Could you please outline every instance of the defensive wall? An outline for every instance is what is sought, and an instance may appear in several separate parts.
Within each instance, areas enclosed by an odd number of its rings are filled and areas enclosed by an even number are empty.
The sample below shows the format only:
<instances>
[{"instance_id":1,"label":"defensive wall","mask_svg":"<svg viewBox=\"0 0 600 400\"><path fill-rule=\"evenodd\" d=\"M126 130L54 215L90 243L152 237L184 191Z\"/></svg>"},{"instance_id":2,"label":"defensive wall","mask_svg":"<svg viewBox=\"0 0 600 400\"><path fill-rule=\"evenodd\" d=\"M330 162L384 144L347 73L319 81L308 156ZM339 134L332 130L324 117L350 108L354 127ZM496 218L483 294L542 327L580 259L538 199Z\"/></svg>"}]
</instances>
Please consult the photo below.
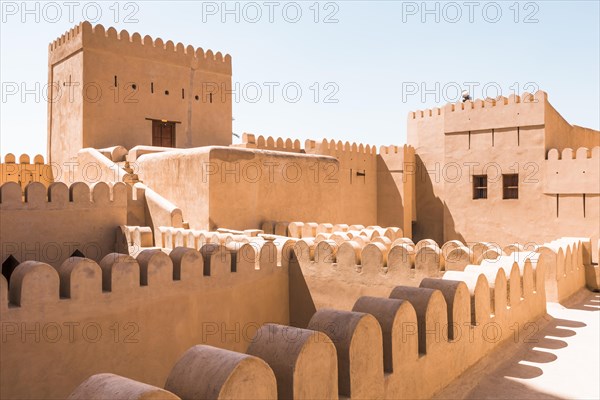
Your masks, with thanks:
<instances>
[{"instance_id":1,"label":"defensive wall","mask_svg":"<svg viewBox=\"0 0 600 400\"><path fill-rule=\"evenodd\" d=\"M155 385L163 385L171 367L186 349L199 342L237 351L245 351L254 334L262 324L269 322L287 324L289 320L287 263L279 267L271 256L275 252L267 242L258 256L260 269L252 263L235 263L235 253L217 245L206 245L199 251L187 248L174 249L169 256L159 250L146 250L134 257L114 253L108 254L98 263L86 258L71 257L56 267L37 261L29 261L19 264L11 275L9 286L4 276L0 277L0 315L2 320L1 363L11 368L1 368L1 398L65 398L83 380L94 374L106 372L121 374Z\"/></svg>"},{"instance_id":2,"label":"defensive wall","mask_svg":"<svg viewBox=\"0 0 600 400\"><path fill-rule=\"evenodd\" d=\"M293 327L275 324L263 325L244 352L232 352L202 345L192 347L174 363L165 383L152 387L120 377L104 375L89 378L72 393L71 399L108 395L118 387L128 388L136 393L172 394L172 398L189 398L191 394L200 393L209 398L389 398L429 398L501 343L511 340L526 340L538 318L545 313L544 267L531 258L519 265L483 265L471 270L449 272L443 279L424 279L418 287L397 286L385 297L362 296L348 309L320 309L311 316L305 325ZM199 378L208 372L208 368L215 374L210 382ZM566 245L577 249L581 242L573 241ZM516 325L519 329L516 337L514 333Z\"/></svg>"}]
</instances>

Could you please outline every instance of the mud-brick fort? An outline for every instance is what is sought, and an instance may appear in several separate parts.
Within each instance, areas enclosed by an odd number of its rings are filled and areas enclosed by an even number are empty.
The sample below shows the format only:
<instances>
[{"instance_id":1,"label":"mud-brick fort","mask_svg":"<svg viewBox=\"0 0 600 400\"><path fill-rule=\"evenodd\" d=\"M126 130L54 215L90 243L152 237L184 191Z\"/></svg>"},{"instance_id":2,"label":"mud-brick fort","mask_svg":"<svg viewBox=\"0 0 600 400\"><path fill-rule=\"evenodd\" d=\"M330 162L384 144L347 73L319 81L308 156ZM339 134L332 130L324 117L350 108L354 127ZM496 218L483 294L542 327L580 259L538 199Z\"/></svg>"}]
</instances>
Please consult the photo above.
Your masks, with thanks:
<instances>
[{"instance_id":1,"label":"mud-brick fort","mask_svg":"<svg viewBox=\"0 0 600 400\"><path fill-rule=\"evenodd\" d=\"M231 56L82 22L49 45L48 77L53 99L48 105L48 155L5 155L0 188L1 247L0 314L2 327L0 383L1 399L421 399L445 396L467 376L521 345L512 340L514 326L545 326L550 308L599 289L600 132L565 122L544 92L462 102L408 114L407 143L379 147L324 139L304 141L244 133L241 144L232 144ZM497 398L514 397L500 384L491 387Z\"/></svg>"}]
</instances>

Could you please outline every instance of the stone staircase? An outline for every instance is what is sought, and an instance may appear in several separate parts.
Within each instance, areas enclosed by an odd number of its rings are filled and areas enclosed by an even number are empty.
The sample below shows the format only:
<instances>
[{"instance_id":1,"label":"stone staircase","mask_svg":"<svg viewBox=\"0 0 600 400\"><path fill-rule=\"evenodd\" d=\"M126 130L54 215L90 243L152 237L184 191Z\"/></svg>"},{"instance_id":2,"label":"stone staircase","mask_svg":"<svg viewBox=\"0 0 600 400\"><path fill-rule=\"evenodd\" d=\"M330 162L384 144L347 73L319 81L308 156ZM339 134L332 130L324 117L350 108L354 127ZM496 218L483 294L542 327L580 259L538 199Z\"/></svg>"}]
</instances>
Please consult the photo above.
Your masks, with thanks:
<instances>
[{"instance_id":1,"label":"stone staircase","mask_svg":"<svg viewBox=\"0 0 600 400\"><path fill-rule=\"evenodd\" d=\"M127 173L123 180L124 182L132 185L139 182L143 182L139 179L139 176L135 173L134 172L133 168L131 168L130 163L129 161L120 161L116 163L120 166L119 167L126 171Z\"/></svg>"}]
</instances>

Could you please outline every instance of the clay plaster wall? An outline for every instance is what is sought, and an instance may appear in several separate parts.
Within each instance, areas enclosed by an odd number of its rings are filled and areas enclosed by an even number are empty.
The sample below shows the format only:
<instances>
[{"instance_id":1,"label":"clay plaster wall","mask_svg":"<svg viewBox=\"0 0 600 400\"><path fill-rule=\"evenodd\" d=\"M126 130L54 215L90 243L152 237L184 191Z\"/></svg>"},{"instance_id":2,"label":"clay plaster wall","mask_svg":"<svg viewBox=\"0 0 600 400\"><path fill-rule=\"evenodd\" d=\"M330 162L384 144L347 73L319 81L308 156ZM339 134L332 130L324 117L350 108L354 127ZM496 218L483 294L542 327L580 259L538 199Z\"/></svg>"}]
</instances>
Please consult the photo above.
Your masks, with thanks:
<instances>
[{"instance_id":1,"label":"clay plaster wall","mask_svg":"<svg viewBox=\"0 0 600 400\"><path fill-rule=\"evenodd\" d=\"M415 149L416 172L415 179L415 200L417 220L413 227L413 239L418 240L429 238L439 242L443 242L443 226L439 221L443 221L444 209L443 205L444 193L444 187L441 173L444 161L444 151L443 147L444 137L444 119L445 109L436 108L429 110L410 112L407 119L407 143Z\"/></svg>"},{"instance_id":2,"label":"clay plaster wall","mask_svg":"<svg viewBox=\"0 0 600 400\"><path fill-rule=\"evenodd\" d=\"M104 148L118 144L130 149L136 145L152 145L152 123L149 119L176 121L176 147L194 147L208 145L227 145L231 143L231 97L225 94L231 87L231 57L178 44L158 38L154 40L148 36L142 38L137 32L130 36L127 31L118 32L113 28L106 29L101 25L92 26L84 22L50 45L49 54L50 81L60 86L71 83L78 85L74 90L76 101L68 101L67 96L61 96L60 102L49 108L50 119L49 136L51 161L60 163L75 156L76 151L84 147Z\"/></svg>"},{"instance_id":3,"label":"clay plaster wall","mask_svg":"<svg viewBox=\"0 0 600 400\"><path fill-rule=\"evenodd\" d=\"M218 147L207 147L160 154L146 155L138 159L142 180L150 187L160 191L163 196L179 206L191 228L212 230L219 226L234 229L259 228L263 221L272 219L284 221L303 220L352 221L369 224L376 222L376 192L375 155L361 153L364 158L356 162L367 163L370 168L367 177L367 182L349 184L349 170L344 172L340 168L341 161L325 155L295 154L258 150ZM190 180L192 180L194 190L190 190ZM248 209L257 210L249 214Z\"/></svg>"},{"instance_id":4,"label":"clay plaster wall","mask_svg":"<svg viewBox=\"0 0 600 400\"><path fill-rule=\"evenodd\" d=\"M77 182L68 187L63 183L53 183L47 188L39 182L30 183L26 188L24 200L18 183L10 182L0 186L0 210L2 246L0 258L4 261L10 254L19 261L34 260L46 262L54 266L59 265L76 250L95 260L99 260L114 249L116 227L127 223L127 186L123 183L116 183L112 187L102 182L96 183L90 187L85 183Z\"/></svg>"},{"instance_id":5,"label":"clay plaster wall","mask_svg":"<svg viewBox=\"0 0 600 400\"><path fill-rule=\"evenodd\" d=\"M12 274L9 292L6 279L0 275L0 313L4 335L1 343L0 360L3 366L0 376L1 397L5 399L24 398L66 398L81 381L96 373L112 372L162 387L175 361L192 345L203 343L243 352L259 327L266 322L288 323L288 281L287 266L276 267L267 250L258 271L253 263L237 264L237 272L232 272L232 254L219 246L210 245L199 252L192 249L176 249L168 256L159 250L148 250L133 258L127 255L109 254L98 263L82 258L71 258L54 268L46 264L32 261L19 265Z\"/></svg>"},{"instance_id":6,"label":"clay plaster wall","mask_svg":"<svg viewBox=\"0 0 600 400\"><path fill-rule=\"evenodd\" d=\"M261 328L262 336L248 348L248 354L260 358L268 364L277 379L279 399L293 391L295 398L333 398L337 395L346 398L416 399L431 397L496 347L510 340L521 340L521 332L526 336L527 328L545 313L544 267L530 259L521 264L509 263L450 274L442 279L425 279L418 288L398 286L385 296L365 296L358 299L350 310L338 309L319 309L302 328L268 325ZM183 397L193 389L204 391L205 382L182 378L177 386L168 384L165 388ZM225 365L229 356L223 352L213 352L213 355L198 360L199 365ZM191 354L209 350L201 347L189 350L184 357L188 366ZM246 372L247 380L255 374L262 377L257 367ZM172 376L182 369L180 360L172 370ZM323 346L319 352L309 346ZM270 340L267 345L265 335L268 331ZM320 395L314 396L315 390L321 390ZM330 339L316 337L318 333ZM263 398L276 398L262 394ZM331 351L331 342L336 352ZM514 336L515 327L519 334Z\"/></svg>"},{"instance_id":7,"label":"clay plaster wall","mask_svg":"<svg viewBox=\"0 0 600 400\"><path fill-rule=\"evenodd\" d=\"M504 246L512 242L524 243L528 241L542 243L556 236L583 236L592 238L595 244L598 233L597 219L598 209L598 164L592 155L591 147L580 152L579 160L565 161L545 160L549 146L556 146L560 152L570 145L574 149L594 143L600 138L600 134L596 131L569 125L548 102L547 93L539 91L533 95L527 94L446 105L443 110L426 110L409 114L408 129L409 144L415 144L417 156L417 179L416 200L418 217L414 237L418 241L420 229L425 228L435 240L441 230L445 241L456 239L467 242L492 241ZM502 174L519 174L519 199L503 199ZM487 175L488 182L487 199L473 199L473 175ZM440 225L437 216L441 209L444 223ZM443 136L440 143L440 131Z\"/></svg>"},{"instance_id":8,"label":"clay plaster wall","mask_svg":"<svg viewBox=\"0 0 600 400\"><path fill-rule=\"evenodd\" d=\"M28 154L22 154L17 161L16 157L12 153L5 154L4 163L0 163L0 185L6 182L15 182L19 184L23 191L29 182L39 182L48 187L54 180L54 175L52 167L46 164L42 155L37 155L32 159Z\"/></svg>"}]
</instances>

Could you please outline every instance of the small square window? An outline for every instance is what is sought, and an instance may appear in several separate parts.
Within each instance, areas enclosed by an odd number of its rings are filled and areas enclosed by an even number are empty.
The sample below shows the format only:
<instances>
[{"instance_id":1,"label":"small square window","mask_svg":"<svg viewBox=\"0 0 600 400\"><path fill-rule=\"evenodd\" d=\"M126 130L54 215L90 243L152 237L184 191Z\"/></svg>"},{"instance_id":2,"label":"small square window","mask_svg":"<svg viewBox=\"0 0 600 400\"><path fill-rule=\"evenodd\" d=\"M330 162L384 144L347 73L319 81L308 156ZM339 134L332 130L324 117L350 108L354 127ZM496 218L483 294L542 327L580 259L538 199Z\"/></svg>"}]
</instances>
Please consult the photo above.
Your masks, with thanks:
<instances>
[{"instance_id":1,"label":"small square window","mask_svg":"<svg viewBox=\"0 0 600 400\"><path fill-rule=\"evenodd\" d=\"M473 199L487 199L487 175L473 175Z\"/></svg>"},{"instance_id":2,"label":"small square window","mask_svg":"<svg viewBox=\"0 0 600 400\"><path fill-rule=\"evenodd\" d=\"M518 174L503 174L503 199L518 199L518 183L519 181Z\"/></svg>"}]
</instances>

